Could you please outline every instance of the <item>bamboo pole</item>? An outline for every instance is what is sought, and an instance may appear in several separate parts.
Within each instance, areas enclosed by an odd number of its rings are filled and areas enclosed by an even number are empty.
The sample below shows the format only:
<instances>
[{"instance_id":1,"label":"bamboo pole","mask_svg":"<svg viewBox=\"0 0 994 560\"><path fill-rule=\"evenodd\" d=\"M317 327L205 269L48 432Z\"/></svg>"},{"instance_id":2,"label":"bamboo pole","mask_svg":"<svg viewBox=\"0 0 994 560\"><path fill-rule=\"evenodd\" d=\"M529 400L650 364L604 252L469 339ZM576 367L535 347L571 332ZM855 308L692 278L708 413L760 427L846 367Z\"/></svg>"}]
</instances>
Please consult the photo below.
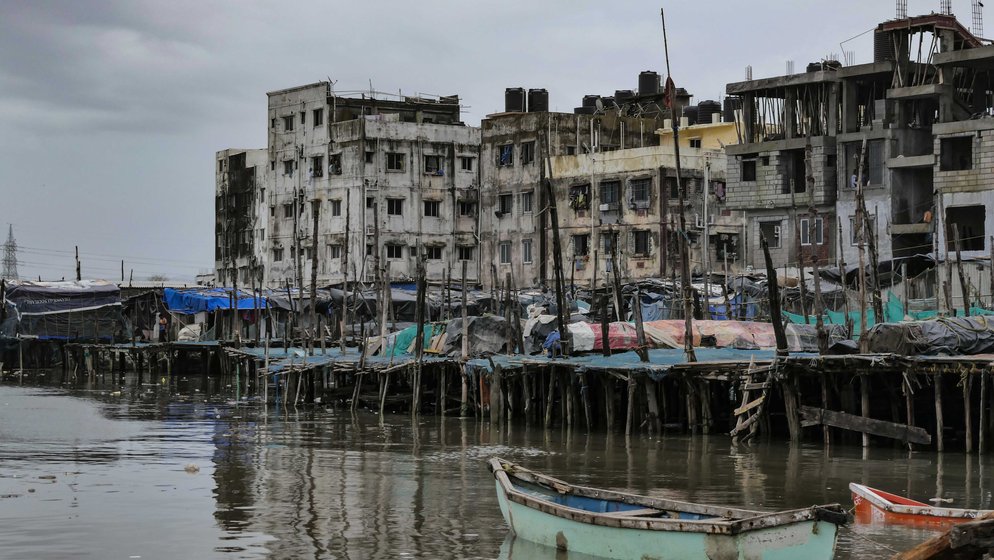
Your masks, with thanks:
<instances>
[{"instance_id":1,"label":"bamboo pole","mask_svg":"<svg viewBox=\"0 0 994 560\"><path fill-rule=\"evenodd\" d=\"M970 309L969 286L963 268L962 263L961 242L959 229L957 225L953 224L954 241L955 245L957 264L956 264L963 300L964 317L970 317Z\"/></svg>"},{"instance_id":2,"label":"bamboo pole","mask_svg":"<svg viewBox=\"0 0 994 560\"><path fill-rule=\"evenodd\" d=\"M782 316L780 308L780 297L776 273L770 255L768 243L765 237L761 235L760 241L764 256L767 271L768 293L771 318L777 346L777 356L788 356L788 348L787 341L782 321Z\"/></svg>"},{"instance_id":3,"label":"bamboo pole","mask_svg":"<svg viewBox=\"0 0 994 560\"><path fill-rule=\"evenodd\" d=\"M934 397L934 401L936 424L936 438L937 452L944 452L944 440L943 436L944 428L944 424L942 404L941 379L941 374L933 374Z\"/></svg>"}]
</instances>

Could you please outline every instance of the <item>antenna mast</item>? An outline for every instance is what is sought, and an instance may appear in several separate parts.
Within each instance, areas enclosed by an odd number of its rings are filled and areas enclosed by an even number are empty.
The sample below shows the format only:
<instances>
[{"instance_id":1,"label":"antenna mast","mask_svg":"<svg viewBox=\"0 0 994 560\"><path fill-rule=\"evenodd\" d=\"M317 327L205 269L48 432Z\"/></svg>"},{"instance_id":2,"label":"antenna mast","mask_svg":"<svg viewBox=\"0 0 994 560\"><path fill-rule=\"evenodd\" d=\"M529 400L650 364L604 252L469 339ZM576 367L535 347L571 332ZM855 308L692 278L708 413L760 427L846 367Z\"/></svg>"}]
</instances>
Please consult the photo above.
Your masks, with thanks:
<instances>
[{"instance_id":1,"label":"antenna mast","mask_svg":"<svg viewBox=\"0 0 994 560\"><path fill-rule=\"evenodd\" d=\"M983 37L983 3L979 0L972 0L972 27L971 31L973 35L979 38Z\"/></svg>"},{"instance_id":2,"label":"antenna mast","mask_svg":"<svg viewBox=\"0 0 994 560\"><path fill-rule=\"evenodd\" d=\"M952 15L952 11L951 0L940 0L940 13L943 15Z\"/></svg>"},{"instance_id":3,"label":"antenna mast","mask_svg":"<svg viewBox=\"0 0 994 560\"><path fill-rule=\"evenodd\" d=\"M17 244L13 235L12 224L10 224L8 232L8 237L4 245L3 268L1 277L10 280L15 280L19 278L17 266Z\"/></svg>"}]
</instances>

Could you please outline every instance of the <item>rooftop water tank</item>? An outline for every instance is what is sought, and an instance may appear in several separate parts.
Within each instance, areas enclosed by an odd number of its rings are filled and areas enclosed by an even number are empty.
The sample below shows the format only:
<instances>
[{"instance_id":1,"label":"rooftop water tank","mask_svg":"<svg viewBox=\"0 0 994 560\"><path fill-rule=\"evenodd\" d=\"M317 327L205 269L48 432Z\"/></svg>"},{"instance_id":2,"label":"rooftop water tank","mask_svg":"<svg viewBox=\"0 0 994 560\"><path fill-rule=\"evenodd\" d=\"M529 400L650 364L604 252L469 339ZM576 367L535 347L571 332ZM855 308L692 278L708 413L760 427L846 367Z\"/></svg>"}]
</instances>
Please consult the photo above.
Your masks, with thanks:
<instances>
[{"instance_id":1,"label":"rooftop water tank","mask_svg":"<svg viewBox=\"0 0 994 560\"><path fill-rule=\"evenodd\" d=\"M525 112L525 89L520 87L518 88L505 88L505 112Z\"/></svg>"},{"instance_id":2,"label":"rooftop water tank","mask_svg":"<svg viewBox=\"0 0 994 560\"><path fill-rule=\"evenodd\" d=\"M546 89L529 89L527 98L528 112L548 112L549 108L549 95Z\"/></svg>"},{"instance_id":3,"label":"rooftop water tank","mask_svg":"<svg viewBox=\"0 0 994 560\"><path fill-rule=\"evenodd\" d=\"M642 96L659 94L660 84L660 78L659 74L653 71L644 71L640 73L638 81L638 93Z\"/></svg>"}]
</instances>

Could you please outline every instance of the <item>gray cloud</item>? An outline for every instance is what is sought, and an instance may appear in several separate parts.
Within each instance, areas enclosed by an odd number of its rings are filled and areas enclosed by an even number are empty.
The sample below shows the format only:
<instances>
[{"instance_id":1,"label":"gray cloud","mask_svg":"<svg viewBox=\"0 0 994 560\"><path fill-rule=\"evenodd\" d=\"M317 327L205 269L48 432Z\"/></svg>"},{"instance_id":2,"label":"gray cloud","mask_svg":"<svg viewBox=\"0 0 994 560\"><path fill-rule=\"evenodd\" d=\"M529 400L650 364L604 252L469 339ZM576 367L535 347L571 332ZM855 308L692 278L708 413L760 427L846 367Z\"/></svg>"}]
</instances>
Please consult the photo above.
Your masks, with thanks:
<instances>
[{"instance_id":1,"label":"gray cloud","mask_svg":"<svg viewBox=\"0 0 994 560\"><path fill-rule=\"evenodd\" d=\"M113 257L127 256L138 274L162 273L176 279L213 266L213 152L228 147L264 147L266 139L265 92L332 77L339 91L374 89L462 95L469 125L502 107L504 87L546 87L554 110L571 111L584 94L634 88L639 70L664 68L658 3L630 0L616 2L507 0L499 4L450 0L338 2L306 0L292 3L126 0L98 2L0 0L0 221L14 223L19 242L36 252L21 254L24 273L54 277L72 274L71 246L106 257L90 259L90 276L114 276L120 270ZM814 2L703 0L696 2L666 2L674 78L701 100L719 98L726 82L741 80L745 65L753 64L755 77L782 73L788 57L801 69L808 62L841 50L838 43L893 15L893 3L858 0ZM870 60L870 43L865 37L848 45L857 50L857 62ZM910 12L937 10L937 3L911 1ZM966 16L970 4L957 0L953 7Z\"/></svg>"}]
</instances>

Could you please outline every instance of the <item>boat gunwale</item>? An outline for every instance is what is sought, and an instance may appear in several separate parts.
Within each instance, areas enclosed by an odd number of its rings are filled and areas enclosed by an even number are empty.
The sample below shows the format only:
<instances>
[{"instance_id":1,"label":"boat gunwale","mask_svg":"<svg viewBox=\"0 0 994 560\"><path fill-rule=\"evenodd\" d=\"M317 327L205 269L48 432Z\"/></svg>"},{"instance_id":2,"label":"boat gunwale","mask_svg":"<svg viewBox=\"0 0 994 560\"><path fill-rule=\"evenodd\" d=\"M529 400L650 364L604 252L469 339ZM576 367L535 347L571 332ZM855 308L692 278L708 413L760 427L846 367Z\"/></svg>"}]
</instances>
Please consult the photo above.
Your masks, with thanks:
<instances>
[{"instance_id":1,"label":"boat gunwale","mask_svg":"<svg viewBox=\"0 0 994 560\"><path fill-rule=\"evenodd\" d=\"M834 515L846 515L840 505L834 504L774 512L764 512L683 502L573 485L495 457L489 461L489 466L508 500L526 507L559 517L582 523L619 528L656 531L691 532L701 532L711 534L734 535L753 530L779 527L809 521L824 521L838 525L834 520L822 518L819 509ZM579 496L645 506L661 510L679 511L716 516L712 519L694 520L666 518L653 518L619 515L618 511L606 514L565 506L527 494L516 489L510 479L511 476L523 481L541 485L561 493L571 493Z\"/></svg>"},{"instance_id":2,"label":"boat gunwale","mask_svg":"<svg viewBox=\"0 0 994 560\"><path fill-rule=\"evenodd\" d=\"M949 508L934 506L927 504L916 506L897 504L876 493L882 491L862 484L850 483L849 488L852 493L867 501L873 506L886 512L925 517L975 519L985 514L994 512L994 510L982 510L958 508Z\"/></svg>"}]
</instances>

